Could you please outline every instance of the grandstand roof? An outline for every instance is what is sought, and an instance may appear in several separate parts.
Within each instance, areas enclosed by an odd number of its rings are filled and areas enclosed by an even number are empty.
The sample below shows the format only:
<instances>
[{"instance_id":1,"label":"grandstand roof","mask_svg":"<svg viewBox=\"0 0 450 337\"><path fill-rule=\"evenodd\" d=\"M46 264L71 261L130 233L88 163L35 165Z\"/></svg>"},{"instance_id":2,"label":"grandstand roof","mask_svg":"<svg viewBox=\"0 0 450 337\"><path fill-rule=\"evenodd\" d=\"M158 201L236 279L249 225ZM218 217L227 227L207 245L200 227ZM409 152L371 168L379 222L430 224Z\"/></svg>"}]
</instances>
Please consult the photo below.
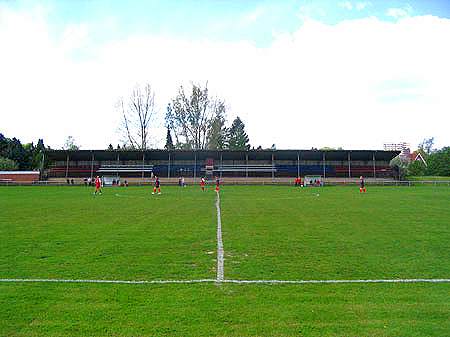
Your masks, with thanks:
<instances>
[{"instance_id":1,"label":"grandstand roof","mask_svg":"<svg viewBox=\"0 0 450 337\"><path fill-rule=\"evenodd\" d=\"M225 150L221 151L207 150L199 150L195 151L187 150L152 150L140 151L118 150L46 150L45 154L48 160L66 160L68 154L70 160L83 161L90 161L94 155L95 160L116 160L119 156L121 160L142 160L143 156L148 160L167 160L170 154L171 160L191 160L195 157L199 160L204 160L208 158L218 159L222 156L222 160L240 160L244 159L248 156L248 160L271 160L273 155L276 160L294 160L299 156L301 160L322 160L324 155L327 160L343 161L348 159L349 152L352 160L358 160L367 161L372 160L374 155L377 160L389 161L400 153L400 151L366 150L255 150L241 151Z\"/></svg>"}]
</instances>

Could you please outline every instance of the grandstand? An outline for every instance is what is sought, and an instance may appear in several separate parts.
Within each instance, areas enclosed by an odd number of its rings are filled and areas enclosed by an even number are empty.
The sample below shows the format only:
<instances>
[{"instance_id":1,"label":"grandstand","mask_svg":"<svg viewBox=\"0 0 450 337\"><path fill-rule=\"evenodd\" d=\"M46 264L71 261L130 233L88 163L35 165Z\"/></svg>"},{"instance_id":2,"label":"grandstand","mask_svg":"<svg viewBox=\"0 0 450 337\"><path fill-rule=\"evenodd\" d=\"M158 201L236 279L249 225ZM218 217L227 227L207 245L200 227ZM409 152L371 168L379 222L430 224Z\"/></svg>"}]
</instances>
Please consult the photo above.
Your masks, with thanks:
<instances>
[{"instance_id":1,"label":"grandstand","mask_svg":"<svg viewBox=\"0 0 450 337\"><path fill-rule=\"evenodd\" d=\"M264 178L271 179L310 175L318 175L324 178L354 178L362 175L369 178L391 178L395 175L389 164L392 158L398 155L400 151L342 150L323 151L317 150L277 150L221 151L201 150L197 151L175 150L171 151L159 150L137 151L79 150L75 151L57 150L49 150L45 152L46 166L43 171L43 178L48 179L86 178L101 175L143 179L148 178L153 174L163 178L175 178L181 176L195 179L202 176L213 175L225 178Z\"/></svg>"}]
</instances>

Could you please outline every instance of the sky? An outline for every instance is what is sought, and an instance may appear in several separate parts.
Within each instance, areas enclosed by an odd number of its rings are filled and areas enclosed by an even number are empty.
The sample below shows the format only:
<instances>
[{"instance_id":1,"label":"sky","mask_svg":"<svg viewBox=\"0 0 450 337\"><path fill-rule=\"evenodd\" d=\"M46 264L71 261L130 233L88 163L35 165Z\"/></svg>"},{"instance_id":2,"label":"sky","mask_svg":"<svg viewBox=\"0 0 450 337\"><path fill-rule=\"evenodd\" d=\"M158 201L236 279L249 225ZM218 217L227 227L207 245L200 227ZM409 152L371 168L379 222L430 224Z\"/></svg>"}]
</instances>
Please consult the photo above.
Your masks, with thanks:
<instances>
[{"instance_id":1,"label":"sky","mask_svg":"<svg viewBox=\"0 0 450 337\"><path fill-rule=\"evenodd\" d=\"M40 138L53 148L61 148L68 136L73 136L82 149L105 149L110 143L115 146L123 140L119 130L121 116L116 104L122 97L126 100L135 86L149 83L154 90L159 117L154 119L151 140L153 147L163 147L165 143L164 115L166 107L181 85L187 86L191 83L207 84L212 94L226 101L229 124L237 115L243 120L252 146L267 148L274 144L279 149L304 149L341 146L345 149L382 149L384 143L407 142L414 148L425 138L434 137L436 148L450 145L450 1L441 0L405 1L250 0L118 1L94 0L62 1L28 1L0 0L0 133L29 143Z\"/></svg>"}]
</instances>

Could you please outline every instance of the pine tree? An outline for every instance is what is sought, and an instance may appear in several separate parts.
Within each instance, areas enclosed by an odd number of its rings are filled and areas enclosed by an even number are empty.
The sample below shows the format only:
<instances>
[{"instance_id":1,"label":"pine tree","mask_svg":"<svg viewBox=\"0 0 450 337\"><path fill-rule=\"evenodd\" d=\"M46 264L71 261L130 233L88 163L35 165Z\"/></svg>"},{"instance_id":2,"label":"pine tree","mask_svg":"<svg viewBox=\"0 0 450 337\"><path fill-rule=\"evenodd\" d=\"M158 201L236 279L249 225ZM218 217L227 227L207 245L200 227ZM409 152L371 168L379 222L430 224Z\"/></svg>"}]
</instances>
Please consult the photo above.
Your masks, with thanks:
<instances>
[{"instance_id":1,"label":"pine tree","mask_svg":"<svg viewBox=\"0 0 450 337\"><path fill-rule=\"evenodd\" d=\"M249 138L245 131L245 125L239 117L236 117L229 129L228 136L228 148L231 150L246 150L250 149Z\"/></svg>"},{"instance_id":2,"label":"pine tree","mask_svg":"<svg viewBox=\"0 0 450 337\"><path fill-rule=\"evenodd\" d=\"M166 140L165 149L168 150L173 150L175 148L173 142L171 134L170 129L171 128L167 127L167 131Z\"/></svg>"},{"instance_id":3,"label":"pine tree","mask_svg":"<svg viewBox=\"0 0 450 337\"><path fill-rule=\"evenodd\" d=\"M44 163L42 163L43 153L45 151L45 147L43 139L38 139L37 145L33 148L32 161L32 165L33 169L37 169L41 168L42 164L44 164L48 162L45 156L44 157Z\"/></svg>"},{"instance_id":4,"label":"pine tree","mask_svg":"<svg viewBox=\"0 0 450 337\"><path fill-rule=\"evenodd\" d=\"M0 157L7 157L8 148L9 140L9 139L4 136L4 135L0 133Z\"/></svg>"},{"instance_id":5,"label":"pine tree","mask_svg":"<svg viewBox=\"0 0 450 337\"><path fill-rule=\"evenodd\" d=\"M109 144L108 148L106 149L109 151L113 151L114 149L112 145L113 144Z\"/></svg>"}]
</instances>

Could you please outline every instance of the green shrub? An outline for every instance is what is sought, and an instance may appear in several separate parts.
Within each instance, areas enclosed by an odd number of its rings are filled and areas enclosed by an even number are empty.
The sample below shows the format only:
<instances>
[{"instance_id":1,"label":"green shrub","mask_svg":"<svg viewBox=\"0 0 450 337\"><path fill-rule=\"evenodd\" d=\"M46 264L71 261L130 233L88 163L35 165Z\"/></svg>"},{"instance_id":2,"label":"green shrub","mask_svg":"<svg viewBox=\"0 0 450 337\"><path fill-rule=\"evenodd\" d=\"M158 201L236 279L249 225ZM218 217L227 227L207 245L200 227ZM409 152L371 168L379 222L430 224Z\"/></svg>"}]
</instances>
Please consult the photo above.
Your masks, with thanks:
<instances>
[{"instance_id":1,"label":"green shrub","mask_svg":"<svg viewBox=\"0 0 450 337\"><path fill-rule=\"evenodd\" d=\"M7 171L17 170L18 169L18 165L15 161L8 158L0 157L0 170Z\"/></svg>"}]
</instances>

